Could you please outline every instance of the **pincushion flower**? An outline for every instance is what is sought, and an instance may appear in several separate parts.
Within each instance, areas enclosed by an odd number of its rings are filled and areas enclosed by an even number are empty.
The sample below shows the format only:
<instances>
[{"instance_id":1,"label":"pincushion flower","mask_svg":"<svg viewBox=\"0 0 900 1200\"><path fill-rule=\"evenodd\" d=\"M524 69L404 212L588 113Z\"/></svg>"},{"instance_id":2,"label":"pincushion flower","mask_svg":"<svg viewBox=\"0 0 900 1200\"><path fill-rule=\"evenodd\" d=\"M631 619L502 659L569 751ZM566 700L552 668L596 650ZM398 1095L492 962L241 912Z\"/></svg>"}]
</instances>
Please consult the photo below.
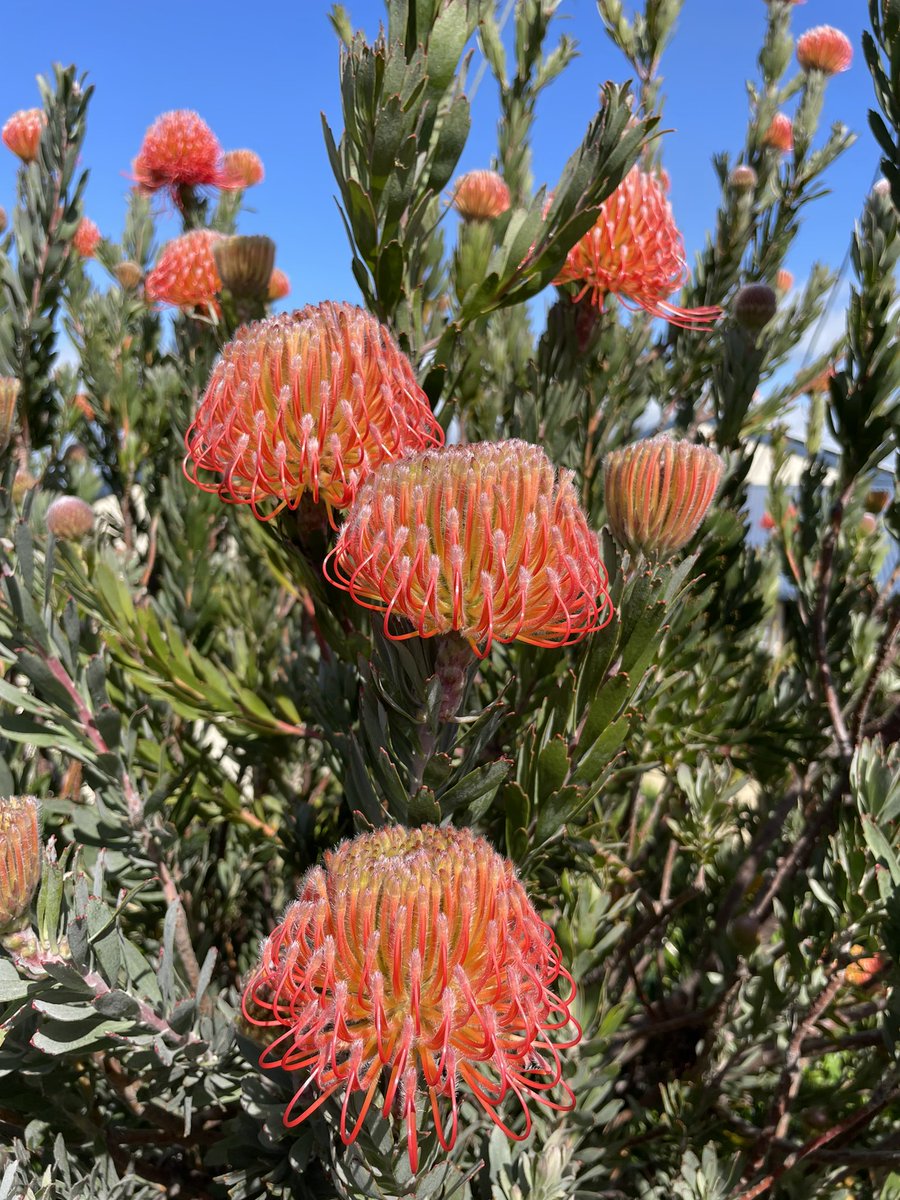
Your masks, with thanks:
<instances>
[{"instance_id":1,"label":"pincushion flower","mask_svg":"<svg viewBox=\"0 0 900 1200\"><path fill-rule=\"evenodd\" d=\"M351 304L327 302L244 326L223 350L186 438L185 472L194 483L230 502L249 504L256 516L266 520L284 508L296 509L306 494L324 503L334 524L333 510L348 508L364 478L379 464L443 441L443 434L408 362L386 327L364 310ZM198 472L211 471L220 478L206 483Z\"/></svg>"},{"instance_id":2,"label":"pincushion flower","mask_svg":"<svg viewBox=\"0 0 900 1200\"><path fill-rule=\"evenodd\" d=\"M494 642L520 641L543 646L568 645L605 626L613 614L598 543L580 506L570 472L557 473L540 447L513 440L428 451L383 466L362 485L325 567L334 582L365 607L384 613L384 633L393 640L457 633L483 658ZM414 627L408 632L390 627L390 617L402 617Z\"/></svg>"},{"instance_id":3,"label":"pincushion flower","mask_svg":"<svg viewBox=\"0 0 900 1200\"><path fill-rule=\"evenodd\" d=\"M656 437L639 441L607 455L604 461L604 491L608 523L616 540L633 554L641 553L658 560L668 559L692 538L710 507L724 471L723 460L709 448L683 440Z\"/></svg>"},{"instance_id":4,"label":"pincushion flower","mask_svg":"<svg viewBox=\"0 0 900 1200\"><path fill-rule=\"evenodd\" d=\"M509 188L497 172L489 170L473 170L460 177L455 185L452 203L461 216L468 221L476 220L485 221L496 219L510 208L511 202Z\"/></svg>"},{"instance_id":5,"label":"pincushion flower","mask_svg":"<svg viewBox=\"0 0 900 1200\"><path fill-rule=\"evenodd\" d=\"M188 309L196 307L217 310L215 298L222 288L213 253L213 247L222 235L210 230L196 230L178 237L164 247L156 265L146 276L145 293L148 300Z\"/></svg>"},{"instance_id":6,"label":"pincushion flower","mask_svg":"<svg viewBox=\"0 0 900 1200\"><path fill-rule=\"evenodd\" d=\"M46 113L40 108L18 111L8 118L0 132L0 136L7 147L25 162L31 162L37 159L42 132L46 124Z\"/></svg>"},{"instance_id":7,"label":"pincushion flower","mask_svg":"<svg viewBox=\"0 0 900 1200\"><path fill-rule=\"evenodd\" d=\"M177 205L181 198L181 189L211 186L230 190L242 186L225 169L221 147L213 132L196 112L188 110L176 110L162 114L148 129L132 167L134 178L140 190L147 194L167 189Z\"/></svg>"},{"instance_id":8,"label":"pincushion flower","mask_svg":"<svg viewBox=\"0 0 900 1200\"><path fill-rule=\"evenodd\" d=\"M851 66L853 55L853 47L846 35L834 27L827 25L820 25L807 31L798 39L796 50L798 62L805 71L819 71L828 76L845 71Z\"/></svg>"},{"instance_id":9,"label":"pincushion flower","mask_svg":"<svg viewBox=\"0 0 900 1200\"><path fill-rule=\"evenodd\" d=\"M457 1138L459 1093L466 1090L508 1137L523 1141L531 1131L530 1102L561 1112L574 1108L574 1095L562 1078L561 1049L573 1046L582 1035L570 1012L576 991L551 931L531 905L511 863L468 829L390 826L343 843L304 877L298 898L263 946L261 961L245 987L242 1009L248 1022L277 1034L260 1056L260 1066L302 1072L305 1078L284 1113L285 1126L296 1126L335 1094L341 1101L340 1134L347 1146L355 1140L377 1095L385 1117L393 1113L405 1122L410 1168L418 1170L417 1096L426 1094L438 1140L448 1152ZM522 1132L514 1131L499 1110L514 1098L524 1118ZM351 1106L356 1095L360 1101L358 1114Z\"/></svg>"},{"instance_id":10,"label":"pincushion flower","mask_svg":"<svg viewBox=\"0 0 900 1200\"><path fill-rule=\"evenodd\" d=\"M277 267L274 267L269 280L268 291L268 300L273 301L285 298L289 293L291 289L289 278L284 271Z\"/></svg>"},{"instance_id":11,"label":"pincushion flower","mask_svg":"<svg viewBox=\"0 0 900 1200\"><path fill-rule=\"evenodd\" d=\"M89 217L83 217L80 222L73 238L73 244L78 253L85 258L92 258L101 239L101 233L96 224Z\"/></svg>"},{"instance_id":12,"label":"pincushion flower","mask_svg":"<svg viewBox=\"0 0 900 1200\"><path fill-rule=\"evenodd\" d=\"M646 172L635 166L602 205L596 223L569 252L564 267L554 282L558 285L571 283L581 287L576 300L589 293L601 309L607 294L615 295L626 307L640 307L649 314L686 328L707 328L722 315L716 306L686 309L670 304L667 298L683 285L688 275L683 241L676 225L663 183L657 175Z\"/></svg>"},{"instance_id":13,"label":"pincushion flower","mask_svg":"<svg viewBox=\"0 0 900 1200\"><path fill-rule=\"evenodd\" d=\"M225 152L223 163L224 171L237 187L244 189L258 184L264 179L264 168L261 159L254 151L247 149L238 149Z\"/></svg>"},{"instance_id":14,"label":"pincushion flower","mask_svg":"<svg viewBox=\"0 0 900 1200\"><path fill-rule=\"evenodd\" d=\"M776 112L768 128L763 137L763 144L782 153L792 152L794 143L793 136L793 125L790 117L782 112Z\"/></svg>"}]
</instances>

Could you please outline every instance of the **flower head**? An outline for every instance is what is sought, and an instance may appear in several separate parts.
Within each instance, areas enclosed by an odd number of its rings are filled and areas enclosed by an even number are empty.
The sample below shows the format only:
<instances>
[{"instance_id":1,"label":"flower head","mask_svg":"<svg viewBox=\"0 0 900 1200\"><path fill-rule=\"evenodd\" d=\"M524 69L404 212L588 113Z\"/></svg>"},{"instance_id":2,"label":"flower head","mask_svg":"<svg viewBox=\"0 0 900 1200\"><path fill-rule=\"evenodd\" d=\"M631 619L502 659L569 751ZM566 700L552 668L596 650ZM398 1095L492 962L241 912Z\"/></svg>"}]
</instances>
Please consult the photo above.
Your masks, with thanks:
<instances>
[{"instance_id":1,"label":"flower head","mask_svg":"<svg viewBox=\"0 0 900 1200\"><path fill-rule=\"evenodd\" d=\"M40 832L40 808L38 800L30 796L15 796L0 800L0 933L20 928L25 919L41 875L42 856Z\"/></svg>"},{"instance_id":2,"label":"flower head","mask_svg":"<svg viewBox=\"0 0 900 1200\"><path fill-rule=\"evenodd\" d=\"M73 238L73 244L78 253L84 258L92 258L101 239L101 233L96 224L89 217L83 217L80 222Z\"/></svg>"},{"instance_id":3,"label":"flower head","mask_svg":"<svg viewBox=\"0 0 900 1200\"><path fill-rule=\"evenodd\" d=\"M348 508L364 478L379 464L442 441L444 436L407 360L384 325L364 310L349 304L327 302L244 326L224 349L213 370L204 398L186 435L185 473L199 486L231 502L250 504L255 515L265 520L285 507L296 509L307 492L331 510ZM214 472L220 478L210 484L199 479L199 470ZM261 508L271 499L275 506L265 515Z\"/></svg>"},{"instance_id":4,"label":"flower head","mask_svg":"<svg viewBox=\"0 0 900 1200\"><path fill-rule=\"evenodd\" d=\"M711 449L684 440L656 437L637 442L609 454L604 461L604 492L609 525L617 541L633 554L642 553L659 561L669 558L689 541L700 525L713 500L724 470L723 460Z\"/></svg>"},{"instance_id":5,"label":"flower head","mask_svg":"<svg viewBox=\"0 0 900 1200\"><path fill-rule=\"evenodd\" d=\"M244 189L258 184L264 179L264 168L261 159L254 151L247 149L238 149L225 152L223 163L224 170L230 179L236 183L239 188Z\"/></svg>"},{"instance_id":6,"label":"flower head","mask_svg":"<svg viewBox=\"0 0 900 1200\"><path fill-rule=\"evenodd\" d=\"M180 188L212 186L227 189L242 186L225 170L220 144L209 127L196 112L188 110L174 110L161 115L148 129L132 168L139 190L149 194L163 189L168 190L175 202L180 202Z\"/></svg>"},{"instance_id":7,"label":"flower head","mask_svg":"<svg viewBox=\"0 0 900 1200\"><path fill-rule=\"evenodd\" d=\"M763 138L763 144L782 153L790 153L793 149L793 125L790 117L782 112L776 112Z\"/></svg>"},{"instance_id":8,"label":"flower head","mask_svg":"<svg viewBox=\"0 0 900 1200\"><path fill-rule=\"evenodd\" d=\"M511 201L509 188L497 172L490 170L473 170L462 176L456 181L452 203L461 216L467 221L477 220L486 221L495 219L510 209Z\"/></svg>"},{"instance_id":9,"label":"flower head","mask_svg":"<svg viewBox=\"0 0 900 1200\"><path fill-rule=\"evenodd\" d=\"M819 71L828 76L846 71L850 67L853 56L853 47L846 35L834 27L827 25L820 25L807 31L798 39L796 50L798 62L804 71Z\"/></svg>"},{"instance_id":10,"label":"flower head","mask_svg":"<svg viewBox=\"0 0 900 1200\"><path fill-rule=\"evenodd\" d=\"M12 377L0 376L0 452L6 449L12 439L15 428L15 422L17 403L21 385L18 378Z\"/></svg>"},{"instance_id":11,"label":"flower head","mask_svg":"<svg viewBox=\"0 0 900 1200\"><path fill-rule=\"evenodd\" d=\"M289 278L284 271L277 267L274 267L269 280L268 291L268 300L273 301L283 299L288 295L291 289Z\"/></svg>"},{"instance_id":12,"label":"flower head","mask_svg":"<svg viewBox=\"0 0 900 1200\"><path fill-rule=\"evenodd\" d=\"M204 229L190 232L175 239L164 247L154 268L148 273L145 284L145 294L149 300L188 309L197 307L216 310L215 296L223 289L212 249L221 236L213 231Z\"/></svg>"},{"instance_id":13,"label":"flower head","mask_svg":"<svg viewBox=\"0 0 900 1200\"><path fill-rule=\"evenodd\" d=\"M561 647L605 626L613 615L597 538L589 528L569 472L557 474L541 448L514 440L427 451L381 467L361 488L330 558L333 580L363 606L383 612L385 635L398 640L456 632L470 642L477 655L486 656L494 640ZM398 632L388 627L391 616L403 617L414 626L412 632Z\"/></svg>"},{"instance_id":14,"label":"flower head","mask_svg":"<svg viewBox=\"0 0 900 1200\"><path fill-rule=\"evenodd\" d=\"M563 1079L559 1050L574 1045L582 1034L570 1015L575 989L552 933L531 905L511 863L468 829L389 826L343 843L305 876L298 898L263 946L260 964L245 987L243 1009L247 1021L278 1034L259 1058L261 1066L303 1072L305 1079L285 1111L284 1124L296 1126L334 1094L342 1095L340 1130L345 1145L354 1142L379 1089L383 1114L399 1113L406 1126L410 1166L418 1168L416 1101L420 1089L427 1094L438 1140L447 1151L457 1139L459 1091L466 1090L506 1135L520 1141L531 1133L530 1101L561 1112L574 1107L574 1095ZM513 1132L498 1110L514 1096L524 1118L522 1133ZM361 1100L358 1115L350 1109L355 1092ZM566 998L555 993L562 982ZM551 1099L558 1087L562 1101Z\"/></svg>"},{"instance_id":15,"label":"flower head","mask_svg":"<svg viewBox=\"0 0 900 1200\"><path fill-rule=\"evenodd\" d=\"M638 306L650 314L686 328L706 328L722 314L718 307L683 309L669 303L667 298L686 282L687 274L684 246L662 183L658 177L635 166L602 205L597 222L570 251L555 284L573 283L580 286L579 298L589 292L601 309L607 293L615 295L628 307Z\"/></svg>"},{"instance_id":16,"label":"flower head","mask_svg":"<svg viewBox=\"0 0 900 1200\"><path fill-rule=\"evenodd\" d=\"M90 505L76 496L60 496L51 503L47 511L45 519L47 528L57 539L72 541L81 540L92 531L94 524L94 511Z\"/></svg>"},{"instance_id":17,"label":"flower head","mask_svg":"<svg viewBox=\"0 0 900 1200\"><path fill-rule=\"evenodd\" d=\"M10 116L3 126L0 136L8 148L26 163L34 161L37 157L42 133L46 125L46 113L40 108L18 111Z\"/></svg>"},{"instance_id":18,"label":"flower head","mask_svg":"<svg viewBox=\"0 0 900 1200\"><path fill-rule=\"evenodd\" d=\"M788 269L780 268L776 275L776 290L783 293L787 293L793 288L794 282L794 276Z\"/></svg>"}]
</instances>

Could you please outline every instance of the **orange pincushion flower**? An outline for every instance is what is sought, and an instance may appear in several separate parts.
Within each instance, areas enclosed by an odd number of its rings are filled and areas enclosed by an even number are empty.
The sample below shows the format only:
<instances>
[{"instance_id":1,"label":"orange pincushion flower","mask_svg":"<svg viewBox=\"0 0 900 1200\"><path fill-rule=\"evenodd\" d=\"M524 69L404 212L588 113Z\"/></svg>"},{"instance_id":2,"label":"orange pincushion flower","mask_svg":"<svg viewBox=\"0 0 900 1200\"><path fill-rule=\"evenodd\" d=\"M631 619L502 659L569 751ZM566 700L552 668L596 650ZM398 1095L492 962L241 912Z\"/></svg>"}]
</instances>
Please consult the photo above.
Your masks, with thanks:
<instances>
[{"instance_id":1,"label":"orange pincushion flower","mask_svg":"<svg viewBox=\"0 0 900 1200\"><path fill-rule=\"evenodd\" d=\"M845 71L850 67L853 56L853 47L846 35L834 27L827 25L820 25L805 32L798 40L796 48L798 62L805 71L817 70L829 76Z\"/></svg>"},{"instance_id":2,"label":"orange pincushion flower","mask_svg":"<svg viewBox=\"0 0 900 1200\"><path fill-rule=\"evenodd\" d=\"M722 315L717 306L684 310L669 303L667 298L685 282L687 274L684 246L662 183L658 177L635 166L602 205L597 222L570 251L555 284L573 283L581 286L577 299L590 292L595 303L602 308L605 295L612 294L628 307L638 306L651 315L686 328L706 328Z\"/></svg>"},{"instance_id":3,"label":"orange pincushion flower","mask_svg":"<svg viewBox=\"0 0 900 1200\"><path fill-rule=\"evenodd\" d=\"M763 144L782 153L790 153L793 149L793 125L790 117L782 112L778 112L774 116L770 125L763 138Z\"/></svg>"},{"instance_id":4,"label":"orange pincushion flower","mask_svg":"<svg viewBox=\"0 0 900 1200\"><path fill-rule=\"evenodd\" d=\"M174 110L161 115L148 129L132 168L139 189L146 194L167 189L178 204L180 188L213 186L229 190L241 186L226 171L223 163L221 146L209 127L196 112L188 110Z\"/></svg>"},{"instance_id":5,"label":"orange pincushion flower","mask_svg":"<svg viewBox=\"0 0 900 1200\"><path fill-rule=\"evenodd\" d=\"M455 185L452 204L465 220L479 220L484 221L496 219L510 208L511 202L509 188L498 173L490 170L473 170L460 177Z\"/></svg>"},{"instance_id":6,"label":"orange pincushion flower","mask_svg":"<svg viewBox=\"0 0 900 1200\"><path fill-rule=\"evenodd\" d=\"M224 349L213 370L204 398L186 435L185 473L200 487L232 503L247 503L259 519L267 519L286 506L295 510L306 492L325 504L333 522L332 510L348 508L365 476L381 463L443 441L443 434L408 362L386 327L365 310L349 304L328 302L244 326ZM215 472L221 479L210 484L200 480L199 470ZM259 507L272 498L275 508L264 514Z\"/></svg>"},{"instance_id":7,"label":"orange pincushion flower","mask_svg":"<svg viewBox=\"0 0 900 1200\"><path fill-rule=\"evenodd\" d=\"M794 282L794 276L788 269L780 268L776 275L776 290L783 292L788 292L793 288Z\"/></svg>"},{"instance_id":8,"label":"orange pincushion flower","mask_svg":"<svg viewBox=\"0 0 900 1200\"><path fill-rule=\"evenodd\" d=\"M427 451L382 467L362 486L329 559L335 583L364 606L384 613L384 634L397 640L457 632L484 658L494 640L550 646L568 645L605 626L613 614L596 535L589 528L568 471L557 474L541 448L517 440ZM399 633L388 628L391 615L405 618L415 629Z\"/></svg>"},{"instance_id":9,"label":"orange pincushion flower","mask_svg":"<svg viewBox=\"0 0 900 1200\"><path fill-rule=\"evenodd\" d=\"M285 298L289 293L291 289L289 278L284 271L277 267L272 270L269 282L268 289L268 300L273 301Z\"/></svg>"},{"instance_id":10,"label":"orange pincushion flower","mask_svg":"<svg viewBox=\"0 0 900 1200\"><path fill-rule=\"evenodd\" d=\"M617 541L633 554L642 553L659 560L665 560L687 544L698 528L713 500L724 470L723 460L711 449L683 440L675 440L662 436L639 441L609 454L604 461L604 493L609 525Z\"/></svg>"},{"instance_id":11,"label":"orange pincushion flower","mask_svg":"<svg viewBox=\"0 0 900 1200\"><path fill-rule=\"evenodd\" d=\"M530 1101L557 1111L571 1111L576 1099L563 1079L559 1050L576 1044L582 1035L570 1012L576 991L552 933L530 903L511 863L468 829L391 826L346 841L306 875L298 898L264 945L260 964L245 987L242 1010L249 1023L280 1032L261 1055L260 1066L303 1071L306 1077L283 1116L286 1127L298 1125L333 1094L343 1095L339 1130L345 1145L354 1142L378 1090L383 1115L398 1114L405 1123L411 1169L418 1170L417 1094L421 1088L428 1095L437 1138L447 1152L455 1145L458 1128L458 1092L465 1088L505 1134L518 1141L531 1133ZM521 1109L525 1127L517 1133L500 1116L499 1108L513 1096ZM361 1099L358 1115L350 1109L355 1092ZM567 994L563 1000L554 990L562 980ZM559 1087L562 1101L550 1098Z\"/></svg>"},{"instance_id":12,"label":"orange pincushion flower","mask_svg":"<svg viewBox=\"0 0 900 1200\"><path fill-rule=\"evenodd\" d=\"M213 247L222 235L210 230L197 230L178 237L164 247L156 265L145 279L145 294L149 300L184 308L199 307L217 309L215 296L223 289L213 254Z\"/></svg>"},{"instance_id":13,"label":"orange pincushion flower","mask_svg":"<svg viewBox=\"0 0 900 1200\"><path fill-rule=\"evenodd\" d=\"M15 112L4 124L0 136L7 147L25 162L32 162L37 158L42 131L46 125L46 115L43 109L34 108Z\"/></svg>"},{"instance_id":14,"label":"orange pincushion flower","mask_svg":"<svg viewBox=\"0 0 900 1200\"><path fill-rule=\"evenodd\" d=\"M89 217L82 217L73 239L73 245L80 255L85 258L92 258L101 239L100 229Z\"/></svg>"},{"instance_id":15,"label":"orange pincushion flower","mask_svg":"<svg viewBox=\"0 0 900 1200\"><path fill-rule=\"evenodd\" d=\"M238 149L226 152L224 156L224 171L237 187L244 189L258 184L264 179L264 169L261 159L254 151L247 149Z\"/></svg>"}]
</instances>

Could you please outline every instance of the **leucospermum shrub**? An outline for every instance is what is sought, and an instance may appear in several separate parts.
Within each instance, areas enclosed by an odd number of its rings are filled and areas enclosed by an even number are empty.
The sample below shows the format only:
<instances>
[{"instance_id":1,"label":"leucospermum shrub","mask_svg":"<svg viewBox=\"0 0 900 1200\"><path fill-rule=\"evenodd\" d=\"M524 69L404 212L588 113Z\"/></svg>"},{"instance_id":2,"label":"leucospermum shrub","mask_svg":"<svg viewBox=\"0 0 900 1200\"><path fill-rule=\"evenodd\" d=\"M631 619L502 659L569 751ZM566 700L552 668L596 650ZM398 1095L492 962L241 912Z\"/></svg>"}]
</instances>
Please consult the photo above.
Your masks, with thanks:
<instances>
[{"instance_id":1,"label":"leucospermum shrub","mask_svg":"<svg viewBox=\"0 0 900 1200\"><path fill-rule=\"evenodd\" d=\"M5 1140L0 1195L123 1197L533 1197L892 1197L897 1190L900 729L897 458L900 411L897 305L900 29L889 0L871 0L863 53L790 0L769 0L744 139L713 160L722 191L711 237L691 262L676 220L687 198L666 173L659 76L682 2L596 5L610 45L604 69L639 83L603 86L600 108L558 179L536 182L530 147L543 92L574 56L556 0L520 0L510 44L492 0L393 1L373 42L339 8L341 134L324 129L360 292L272 312L291 290L271 238L241 232L244 198L270 165L189 109L166 111L135 137L121 241L82 210L91 85L64 68L2 126L18 208L0 232L0 1118ZM819 128L824 93L864 63L871 75L882 173L850 235L851 293L843 336L821 345L820 315L841 282L826 264L795 279L794 238L853 135ZM501 117L493 161L460 171L470 120L470 51L495 87Z\"/></svg>"}]
</instances>

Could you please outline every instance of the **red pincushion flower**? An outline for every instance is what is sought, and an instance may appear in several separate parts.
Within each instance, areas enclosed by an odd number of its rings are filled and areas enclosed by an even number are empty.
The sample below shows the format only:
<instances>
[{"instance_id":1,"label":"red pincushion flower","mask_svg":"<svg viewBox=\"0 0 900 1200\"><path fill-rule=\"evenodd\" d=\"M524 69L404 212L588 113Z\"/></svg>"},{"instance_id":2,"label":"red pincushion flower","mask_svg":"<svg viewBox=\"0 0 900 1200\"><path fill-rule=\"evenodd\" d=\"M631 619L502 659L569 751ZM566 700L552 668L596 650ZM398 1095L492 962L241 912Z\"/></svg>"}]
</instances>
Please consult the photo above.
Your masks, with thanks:
<instances>
[{"instance_id":1,"label":"red pincushion flower","mask_svg":"<svg viewBox=\"0 0 900 1200\"><path fill-rule=\"evenodd\" d=\"M169 243L163 248L156 265L145 279L145 294L149 300L188 309L197 307L217 311L215 296L223 289L213 254L213 246L222 236L210 230L198 230L183 235Z\"/></svg>"},{"instance_id":2,"label":"red pincushion flower","mask_svg":"<svg viewBox=\"0 0 900 1200\"><path fill-rule=\"evenodd\" d=\"M7 147L25 162L33 162L37 157L42 133L46 123L46 115L43 109L35 108L18 111L8 118L3 127L0 136Z\"/></svg>"},{"instance_id":3,"label":"red pincushion flower","mask_svg":"<svg viewBox=\"0 0 900 1200\"><path fill-rule=\"evenodd\" d=\"M175 110L161 115L147 130L139 152L133 163L133 174L140 190L148 194L167 188L176 204L180 199L180 188L214 186L227 190L242 186L225 171L220 144L209 127L195 111Z\"/></svg>"},{"instance_id":4,"label":"red pincushion flower","mask_svg":"<svg viewBox=\"0 0 900 1200\"><path fill-rule=\"evenodd\" d=\"M782 153L790 153L793 149L793 125L790 117L786 113L778 112L774 116L770 125L763 138L764 144Z\"/></svg>"},{"instance_id":5,"label":"red pincushion flower","mask_svg":"<svg viewBox=\"0 0 900 1200\"><path fill-rule=\"evenodd\" d=\"M269 301L273 301L283 299L289 294L291 287L289 279L285 272L279 268L275 267L272 271L268 287L268 297Z\"/></svg>"},{"instance_id":6,"label":"red pincushion flower","mask_svg":"<svg viewBox=\"0 0 900 1200\"><path fill-rule=\"evenodd\" d=\"M480 220L484 221L496 219L510 208L511 200L509 188L498 173L490 170L473 170L460 177L455 185L452 204L465 220Z\"/></svg>"},{"instance_id":7,"label":"red pincushion flower","mask_svg":"<svg viewBox=\"0 0 900 1200\"><path fill-rule=\"evenodd\" d=\"M687 275L684 247L661 179L635 166L602 205L597 222L569 252L566 262L555 283L581 285L577 299L590 292L596 304L602 308L605 296L612 293L627 307L638 306L650 314L686 328L706 328L721 316L721 309L715 306L688 310L670 304L666 299L686 281Z\"/></svg>"},{"instance_id":8,"label":"red pincushion flower","mask_svg":"<svg viewBox=\"0 0 900 1200\"><path fill-rule=\"evenodd\" d=\"M258 184L264 179L264 168L261 159L254 151L247 149L238 149L225 152L223 165L226 174L233 180L237 187L244 189Z\"/></svg>"},{"instance_id":9,"label":"red pincushion flower","mask_svg":"<svg viewBox=\"0 0 900 1200\"><path fill-rule=\"evenodd\" d=\"M805 32L798 40L796 48L798 62L805 71L817 70L829 76L845 71L851 66L853 55L853 47L846 35L834 27L827 25L820 25Z\"/></svg>"},{"instance_id":10,"label":"red pincushion flower","mask_svg":"<svg viewBox=\"0 0 900 1200\"><path fill-rule=\"evenodd\" d=\"M714 498L724 471L724 461L708 447L663 436L641 440L609 454L604 461L604 493L609 525L617 541L633 554L641 553L664 561L688 543L697 530Z\"/></svg>"},{"instance_id":11,"label":"red pincushion flower","mask_svg":"<svg viewBox=\"0 0 900 1200\"><path fill-rule=\"evenodd\" d=\"M571 1111L576 1099L563 1079L559 1050L576 1044L582 1035L570 1012L576 991L552 933L530 903L511 863L468 829L391 826L346 841L306 875L298 898L263 946L261 962L247 984L243 999L243 1015L254 1025L280 1032L260 1056L260 1066L303 1072L307 1076L285 1111L284 1125L296 1126L336 1093L343 1093L339 1131L345 1144L353 1143L380 1088L383 1115L397 1114L405 1122L410 1168L418 1170L417 1093L427 1092L438 1140L447 1152L454 1146L458 1127L458 1092L464 1087L507 1136L522 1141L531 1133L530 1101L557 1111ZM525 1126L516 1133L500 1115L500 1107L513 1096L521 1108ZM357 1114L350 1108L355 1093L362 1100ZM563 980L566 999L552 990ZM550 1098L556 1087L562 1091L562 1102ZM550 1040L568 1026L568 1035Z\"/></svg>"},{"instance_id":12,"label":"red pincushion flower","mask_svg":"<svg viewBox=\"0 0 900 1200\"><path fill-rule=\"evenodd\" d=\"M295 510L306 492L325 504L333 523L333 509L347 509L368 472L383 462L443 441L443 434L407 360L384 325L364 310L349 304L327 303L268 318L239 329L216 363L204 397L186 437L185 473L199 486L233 503L248 503L256 516L266 520L286 506ZM215 472L221 479L210 484L200 480L199 470ZM265 515L259 507L271 498L276 505Z\"/></svg>"},{"instance_id":13,"label":"red pincushion flower","mask_svg":"<svg viewBox=\"0 0 900 1200\"><path fill-rule=\"evenodd\" d=\"M97 225L89 217L82 217L73 239L73 245L80 255L85 258L93 257L102 236Z\"/></svg>"},{"instance_id":14,"label":"red pincushion flower","mask_svg":"<svg viewBox=\"0 0 900 1200\"><path fill-rule=\"evenodd\" d=\"M484 658L494 640L550 646L568 645L605 626L613 614L596 536L589 528L568 471L557 474L541 448L515 440L428 451L379 468L360 490L329 559L334 582L365 607L384 613L384 634L397 640L457 632ZM389 628L391 615L406 618L414 627L410 633Z\"/></svg>"}]
</instances>

